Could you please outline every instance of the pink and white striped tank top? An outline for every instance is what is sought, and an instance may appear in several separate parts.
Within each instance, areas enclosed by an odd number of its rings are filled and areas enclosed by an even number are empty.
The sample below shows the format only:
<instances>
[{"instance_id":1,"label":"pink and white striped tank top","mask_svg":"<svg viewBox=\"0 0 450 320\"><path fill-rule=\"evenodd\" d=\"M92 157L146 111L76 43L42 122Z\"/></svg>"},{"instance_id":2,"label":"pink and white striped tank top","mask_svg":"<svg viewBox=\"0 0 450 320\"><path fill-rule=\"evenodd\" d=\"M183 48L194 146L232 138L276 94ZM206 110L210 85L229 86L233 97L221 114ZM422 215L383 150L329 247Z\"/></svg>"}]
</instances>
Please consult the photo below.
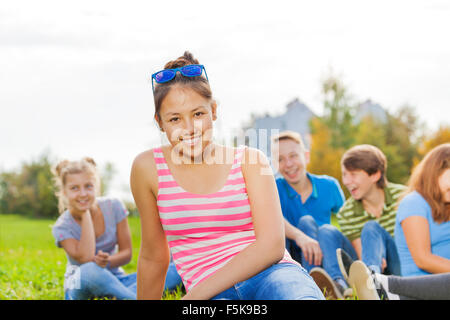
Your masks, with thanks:
<instances>
[{"instance_id":1,"label":"pink and white striped tank top","mask_svg":"<svg viewBox=\"0 0 450 320\"><path fill-rule=\"evenodd\" d=\"M175 265L187 291L211 275L222 267L232 258L255 240L255 236L250 205L241 166L242 155L245 147L239 147L235 153L234 161L225 184L218 192L207 194L194 194L186 191L175 181L168 167L161 148L153 149L158 176L158 189L157 203L161 223L167 238L170 249ZM289 262L296 263L286 250L282 262Z\"/></svg>"}]
</instances>

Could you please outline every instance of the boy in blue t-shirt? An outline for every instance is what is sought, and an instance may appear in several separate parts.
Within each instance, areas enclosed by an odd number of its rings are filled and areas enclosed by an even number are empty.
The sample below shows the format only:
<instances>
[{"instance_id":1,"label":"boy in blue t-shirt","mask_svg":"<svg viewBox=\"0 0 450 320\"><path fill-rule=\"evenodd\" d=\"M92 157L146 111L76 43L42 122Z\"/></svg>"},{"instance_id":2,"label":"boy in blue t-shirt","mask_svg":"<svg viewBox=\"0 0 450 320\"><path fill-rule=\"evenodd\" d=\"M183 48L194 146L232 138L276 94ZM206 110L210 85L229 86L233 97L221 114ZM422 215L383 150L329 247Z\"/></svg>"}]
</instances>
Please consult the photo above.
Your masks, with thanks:
<instances>
[{"instance_id":1,"label":"boy in blue t-shirt","mask_svg":"<svg viewBox=\"0 0 450 320\"><path fill-rule=\"evenodd\" d=\"M337 228L330 225L331 213L337 213L345 201L344 195L339 183L335 178L324 175L315 175L307 172L306 167L309 162L309 152L305 148L301 137L297 132L285 131L276 136L272 137L272 158L274 166L281 175L276 181L285 223L286 246L292 257L298 261L309 271L323 264L321 245L318 241L320 228L325 228L339 233Z\"/></svg>"}]
</instances>

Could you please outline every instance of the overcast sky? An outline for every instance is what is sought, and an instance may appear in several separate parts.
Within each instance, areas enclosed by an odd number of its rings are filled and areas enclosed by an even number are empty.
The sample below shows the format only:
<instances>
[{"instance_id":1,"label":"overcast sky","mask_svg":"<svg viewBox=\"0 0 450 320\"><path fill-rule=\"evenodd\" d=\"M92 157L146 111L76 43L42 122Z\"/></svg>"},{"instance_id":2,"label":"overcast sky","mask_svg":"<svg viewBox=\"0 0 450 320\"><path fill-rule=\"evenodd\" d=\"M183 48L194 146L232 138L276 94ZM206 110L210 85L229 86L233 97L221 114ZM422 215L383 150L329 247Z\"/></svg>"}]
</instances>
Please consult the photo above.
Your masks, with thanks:
<instances>
[{"instance_id":1,"label":"overcast sky","mask_svg":"<svg viewBox=\"0 0 450 320\"><path fill-rule=\"evenodd\" d=\"M432 130L442 123L450 123L450 3L446 1L247 1L41 1L2 0L0 4L0 151L0 170L16 169L22 161L29 161L48 149L56 159L76 159L87 155L92 157L102 166L108 161L113 163L119 171L114 181L113 195L129 196L128 180L131 163L137 154L160 143L160 137L152 119L154 108L150 78L151 73L160 70L167 61L177 58L187 49L206 67L213 92L219 104L218 132L227 135L250 119L250 113L281 114L289 101L297 97L318 114L322 113L320 82L332 69L342 77L356 101L363 101L369 98L393 112L406 103L415 107L421 119Z\"/></svg>"}]
</instances>

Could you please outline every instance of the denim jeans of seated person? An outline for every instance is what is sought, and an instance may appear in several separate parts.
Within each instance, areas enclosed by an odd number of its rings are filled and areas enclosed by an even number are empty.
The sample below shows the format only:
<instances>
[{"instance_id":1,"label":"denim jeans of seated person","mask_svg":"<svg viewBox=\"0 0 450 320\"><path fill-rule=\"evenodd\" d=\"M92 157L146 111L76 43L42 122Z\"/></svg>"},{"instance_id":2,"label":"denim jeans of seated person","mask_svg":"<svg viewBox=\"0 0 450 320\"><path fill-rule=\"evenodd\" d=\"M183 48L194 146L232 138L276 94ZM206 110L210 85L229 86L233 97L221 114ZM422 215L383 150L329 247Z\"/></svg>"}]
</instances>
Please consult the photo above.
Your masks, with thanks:
<instances>
[{"instance_id":1,"label":"denim jeans of seated person","mask_svg":"<svg viewBox=\"0 0 450 320\"><path fill-rule=\"evenodd\" d=\"M247 280L239 283L212 298L212 300L323 300L325 299L320 290L305 269L296 264L290 263L279 263L273 265Z\"/></svg>"},{"instance_id":2,"label":"denim jeans of seated person","mask_svg":"<svg viewBox=\"0 0 450 320\"><path fill-rule=\"evenodd\" d=\"M137 287L136 283L137 277L137 273L127 274L114 274L107 269L99 266L94 262L82 264L71 277L71 279L67 279L72 285L65 290L65 300L81 300L90 299L96 297L101 298L105 297L114 298L120 300L135 300ZM170 263L165 282L165 289L172 290L182 283L181 278L177 272L174 264Z\"/></svg>"},{"instance_id":3,"label":"denim jeans of seated person","mask_svg":"<svg viewBox=\"0 0 450 320\"><path fill-rule=\"evenodd\" d=\"M78 266L74 266L74 273L65 279L65 300L85 300L95 298L102 298L106 297L111 298L115 298L119 300L136 300L136 273L127 275L123 274L114 274L107 269L99 266L94 262L89 262Z\"/></svg>"},{"instance_id":4,"label":"denim jeans of seated person","mask_svg":"<svg viewBox=\"0 0 450 320\"><path fill-rule=\"evenodd\" d=\"M362 256L362 261L372 270L377 273L381 273L382 258L386 259L387 265L386 270L382 273L400 275L400 264L394 239L377 221L369 221L364 224L361 234ZM358 256L349 239L345 236L336 227L329 225L324 225L319 228L318 239L323 255L323 267L333 280L344 277L341 273L335 251L339 248L343 249L353 260L357 260Z\"/></svg>"}]
</instances>

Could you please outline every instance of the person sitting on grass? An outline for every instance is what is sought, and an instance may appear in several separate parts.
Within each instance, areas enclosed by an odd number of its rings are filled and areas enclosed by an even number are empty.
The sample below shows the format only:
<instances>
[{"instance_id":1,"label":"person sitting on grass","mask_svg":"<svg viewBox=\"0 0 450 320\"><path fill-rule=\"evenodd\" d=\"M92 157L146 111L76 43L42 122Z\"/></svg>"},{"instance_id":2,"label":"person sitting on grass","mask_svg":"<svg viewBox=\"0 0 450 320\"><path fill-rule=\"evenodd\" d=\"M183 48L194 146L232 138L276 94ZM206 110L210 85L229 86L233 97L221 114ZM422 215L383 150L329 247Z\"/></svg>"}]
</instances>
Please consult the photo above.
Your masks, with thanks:
<instances>
[{"instance_id":1,"label":"person sitting on grass","mask_svg":"<svg viewBox=\"0 0 450 320\"><path fill-rule=\"evenodd\" d=\"M121 267L131 261L132 255L132 243L127 218L128 212L120 200L106 197L99 197L100 185L100 180L96 165L92 158L85 158L79 161L61 161L56 167L54 172L57 189L56 194L59 200L59 207L61 214L54 225L52 231L57 246L65 250L68 261L64 284L64 297L68 300L79 300L106 297L120 299L136 299L136 273L126 275ZM177 275L172 272L170 282L175 284Z\"/></svg>"},{"instance_id":2,"label":"person sitting on grass","mask_svg":"<svg viewBox=\"0 0 450 320\"><path fill-rule=\"evenodd\" d=\"M242 146L235 148L213 143L213 123L217 118L217 104L213 98L205 68L188 51L182 56L166 64L164 69L153 74L152 79L155 108L155 119L160 129L167 137L169 144L142 152L134 160L130 177L131 189L141 217L142 235L141 247L138 262L138 299L160 299L166 271L169 264L170 251L186 289L185 300L192 299L265 300L324 299L320 290L305 270L291 258L285 248L283 219L275 182L268 160L260 151Z\"/></svg>"},{"instance_id":3,"label":"person sitting on grass","mask_svg":"<svg viewBox=\"0 0 450 320\"><path fill-rule=\"evenodd\" d=\"M399 203L395 233L395 239L399 256L402 276L417 276L435 273L450 272L450 142L433 148L417 166L414 170L408 184L408 193Z\"/></svg>"},{"instance_id":4,"label":"person sitting on grass","mask_svg":"<svg viewBox=\"0 0 450 320\"><path fill-rule=\"evenodd\" d=\"M331 214L338 212L345 200L344 194L337 180L331 176L317 175L307 172L306 168L309 162L309 152L305 147L300 134L292 131L284 131L272 137L271 147L272 161L276 170L283 176L276 179L277 188L279 194L285 227L286 247L294 259L300 263L310 274L321 289L327 291L325 295L334 298L343 298L344 289L345 284L333 283L337 285L332 288L326 288L322 279L327 276L321 267L323 263L321 247L327 244L318 242L319 231L325 228L330 232L340 232L337 228L331 225ZM325 284L330 282L326 280Z\"/></svg>"},{"instance_id":5,"label":"person sitting on grass","mask_svg":"<svg viewBox=\"0 0 450 320\"><path fill-rule=\"evenodd\" d=\"M346 151L341 160L342 177L343 183L351 194L339 211L337 217L342 232L330 232L324 228L319 234L319 243L327 243L322 248L324 263L324 268L333 280L343 282L339 279L345 280L347 285L353 286L348 277L348 271L344 267L345 260L361 260L377 273L384 272L400 276L400 264L394 237L395 220L397 211L397 201L406 188L405 186L388 182L386 177L387 165L386 157L380 149L371 145L357 145Z\"/></svg>"},{"instance_id":6,"label":"person sitting on grass","mask_svg":"<svg viewBox=\"0 0 450 320\"><path fill-rule=\"evenodd\" d=\"M363 300L394 299L418 299L423 300L450 299L450 142L433 148L415 168L408 182L408 189L400 201L396 217L395 232L395 240L399 257L402 277L396 276L386 276L378 272L370 271L365 264L360 261L353 262L347 257L344 261L349 274L350 281L355 285L359 299Z\"/></svg>"}]
</instances>

